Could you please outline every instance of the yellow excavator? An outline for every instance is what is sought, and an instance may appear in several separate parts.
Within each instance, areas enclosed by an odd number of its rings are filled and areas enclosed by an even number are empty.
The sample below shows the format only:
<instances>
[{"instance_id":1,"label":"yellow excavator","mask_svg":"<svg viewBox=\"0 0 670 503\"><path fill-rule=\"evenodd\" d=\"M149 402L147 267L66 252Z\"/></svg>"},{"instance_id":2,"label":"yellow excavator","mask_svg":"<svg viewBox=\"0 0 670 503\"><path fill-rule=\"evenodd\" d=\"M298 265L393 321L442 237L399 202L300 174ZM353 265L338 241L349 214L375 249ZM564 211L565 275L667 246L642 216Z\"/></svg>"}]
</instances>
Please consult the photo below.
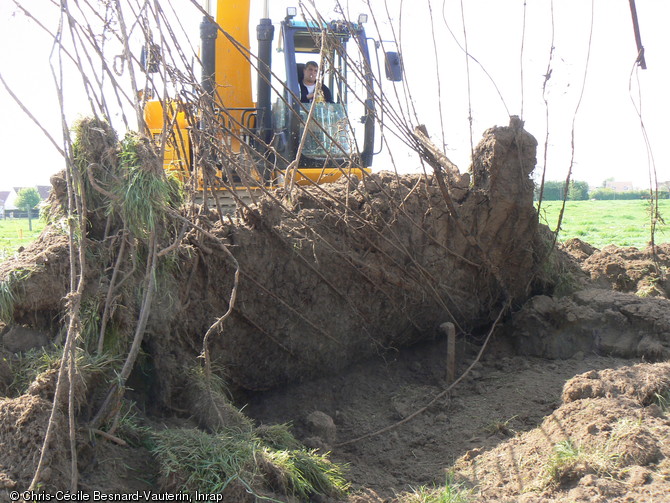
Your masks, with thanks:
<instances>
[{"instance_id":1,"label":"yellow excavator","mask_svg":"<svg viewBox=\"0 0 670 503\"><path fill-rule=\"evenodd\" d=\"M355 23L347 21L298 20L296 7L288 7L285 18L279 23L278 51L284 61L272 62L275 27L269 17L267 0L264 6L264 15L257 27L257 54L251 54L249 27L251 0L217 0L214 13L208 0L204 8L206 13L200 26L202 78L200 91L210 101L199 99L197 103L211 103L208 114L176 100L168 103L157 100L147 100L144 110L145 121L154 140L163 147L164 170L184 181L196 179L199 192L207 185L221 194L235 192L235 199L252 189L280 187L290 177L294 183L305 185L332 182L344 175L361 177L370 169L375 148L375 90L380 86L379 69L383 64L387 80L398 81L402 79L401 61L398 52L387 52L382 63L377 56L374 73L370 48L377 49L380 45L366 36L364 25L368 18L362 14ZM300 83L305 63L311 60L323 62L320 82L331 90L332 102L301 103ZM358 103L362 113L355 119L362 125L355 128L350 113L350 103ZM156 71L148 52L143 51L142 62L146 71ZM256 75L256 100L252 96L252 68ZM214 174L207 183L203 175L205 168ZM362 129L356 137L353 129Z\"/></svg>"}]
</instances>

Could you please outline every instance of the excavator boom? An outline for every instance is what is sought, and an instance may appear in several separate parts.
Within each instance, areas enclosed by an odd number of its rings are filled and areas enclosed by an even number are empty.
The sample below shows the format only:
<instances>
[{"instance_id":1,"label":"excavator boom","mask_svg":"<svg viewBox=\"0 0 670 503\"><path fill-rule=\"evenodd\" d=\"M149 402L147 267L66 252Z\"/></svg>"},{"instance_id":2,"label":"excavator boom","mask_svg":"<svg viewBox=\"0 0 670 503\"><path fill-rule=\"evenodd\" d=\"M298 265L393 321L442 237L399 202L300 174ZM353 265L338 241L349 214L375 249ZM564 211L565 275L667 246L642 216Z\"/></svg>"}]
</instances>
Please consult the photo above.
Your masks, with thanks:
<instances>
[{"instance_id":1,"label":"excavator boom","mask_svg":"<svg viewBox=\"0 0 670 503\"><path fill-rule=\"evenodd\" d=\"M229 109L242 108L254 108L254 102L252 98L251 71L250 57L248 53L250 45L249 27L250 15L250 0L243 1L239 0L218 0L215 18L219 28L216 40L214 81L216 98L221 106Z\"/></svg>"}]
</instances>

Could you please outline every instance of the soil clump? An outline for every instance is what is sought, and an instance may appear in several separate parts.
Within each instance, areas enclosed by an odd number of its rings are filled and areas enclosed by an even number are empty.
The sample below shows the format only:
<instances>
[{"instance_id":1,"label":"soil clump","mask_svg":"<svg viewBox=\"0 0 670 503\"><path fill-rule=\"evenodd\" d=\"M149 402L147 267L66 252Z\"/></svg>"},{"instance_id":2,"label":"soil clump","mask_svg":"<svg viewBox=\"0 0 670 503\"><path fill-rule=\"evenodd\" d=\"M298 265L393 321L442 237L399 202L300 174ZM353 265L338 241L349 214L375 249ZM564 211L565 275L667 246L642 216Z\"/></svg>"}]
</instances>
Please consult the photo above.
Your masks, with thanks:
<instances>
[{"instance_id":1,"label":"soil clump","mask_svg":"<svg viewBox=\"0 0 670 503\"><path fill-rule=\"evenodd\" d=\"M233 290L237 298L221 332L211 339L211 356L235 388L258 391L326 372L336 372L356 360L433 337L441 322L452 321L460 332L470 333L488 325L505 303L521 305L528 296L545 243L537 237L537 218L532 204L533 184L529 176L535 165L536 139L517 126L487 129L475 152L472 185L469 174L451 174L452 194L441 192L434 176L377 174L332 185L328 190L308 187L286 199L266 198L256 207L246 208L239 219L223 219L213 212L197 214L198 228L185 229L171 259L154 272L158 285L143 339L156 379L154 392L162 406L170 407L173 394L184 388L182 363L192 364L202 350L202 338L217 318L227 311ZM88 197L86 287L82 303L123 338L130 336L142 306L136 294L144 245L136 240L147 230L110 190L99 190L126 172L112 161L119 149L114 132L95 123L80 131L80 158L92 186ZM39 240L15 259L0 264L0 277L12 290L12 321L57 336L69 282L68 243L55 226L50 226ZM156 162L142 142L135 142L133 153L152 174ZM126 215L126 228L138 227L134 242L114 227L117 214ZM124 277L125 284L113 298L107 293L112 283ZM62 189L54 191L52 206L64 205ZM457 204L457 215L447 210L445 196ZM120 205L117 210L100 213L99 207ZM23 278L12 280L16 270L25 271ZM169 225L162 220L157 225L169 232ZM166 236L166 246L179 236ZM111 201L99 201L109 192Z\"/></svg>"}]
</instances>

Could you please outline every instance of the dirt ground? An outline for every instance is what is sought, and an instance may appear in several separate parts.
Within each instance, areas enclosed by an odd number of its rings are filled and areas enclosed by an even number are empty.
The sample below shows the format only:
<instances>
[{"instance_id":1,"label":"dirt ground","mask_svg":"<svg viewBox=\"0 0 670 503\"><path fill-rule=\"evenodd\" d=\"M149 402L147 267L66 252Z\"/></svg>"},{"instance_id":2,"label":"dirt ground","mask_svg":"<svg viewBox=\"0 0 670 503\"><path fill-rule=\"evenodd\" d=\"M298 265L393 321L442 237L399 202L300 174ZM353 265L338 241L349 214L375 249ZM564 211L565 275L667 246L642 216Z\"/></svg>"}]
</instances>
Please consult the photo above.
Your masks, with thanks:
<instances>
[{"instance_id":1,"label":"dirt ground","mask_svg":"<svg viewBox=\"0 0 670 503\"><path fill-rule=\"evenodd\" d=\"M347 474L356 489L350 501L391 501L400 494L421 486L441 486L456 462L457 471L478 494L470 501L516 501L523 491L511 475L497 477L498 456L508 458L511 447L526 455L525 450L542 449L546 457L534 456L536 482L540 481L553 444L565 438L578 438L589 425L601 421L603 410L593 406L594 399L583 399L567 413L561 398L564 386L569 386L575 376L607 369L629 369L640 360L589 354L566 360L514 356L510 348L495 348L457 389L416 418L389 431L351 444L347 441L392 425L423 406L445 387L445 342L436 342L411 348L394 358L361 363L337 378L326 378L251 398L246 412L261 422L292 422L304 443L332 451L333 460L348 464ZM578 498L571 491L581 479L557 487L547 486L548 495L530 491L523 501L669 501L670 477L665 452L642 461L634 475L630 471L610 492L600 492L600 499ZM667 448L670 419L653 407L632 407L620 398L607 403L607 411L616 419L631 418L654 430L656 444ZM321 411L333 418L336 439L331 445L316 437L308 416L314 411ZM542 424L577 412L581 412L579 422L564 425L563 436L557 433L549 443L539 433ZM461 341L458 356L466 361L474 357L473 348ZM599 482L612 479L608 473L594 478L592 471L584 470L596 492ZM669 386L670 368L656 364L665 379L665 391ZM609 431L598 429L592 442L606 441ZM637 389L645 380L628 377L626 386ZM643 473L643 482L631 488L628 479ZM487 473L473 478L470 473L476 456L477 473ZM522 461L527 470L530 457Z\"/></svg>"},{"instance_id":2,"label":"dirt ground","mask_svg":"<svg viewBox=\"0 0 670 503\"><path fill-rule=\"evenodd\" d=\"M668 395L670 388L670 367L668 363L640 363L644 359L580 353L566 360L518 355L514 345L502 338L495 338L481 360L453 392L410 421L386 432L349 443L351 441L394 424L421 408L446 387L446 340L431 341L355 364L339 374L239 398L237 404L259 424L291 423L295 434L306 446L332 452L331 459L346 466L345 472L353 487L348 503L396 502L421 486L443 486L449 471L456 474L457 480L476 490L467 501L534 502L670 502L670 442L670 414L654 403L656 393ZM158 471L149 453L143 449L122 447L107 442L105 449L81 454L83 460L90 456L91 470L83 473L88 485L108 491L151 488ZM632 429L625 444L610 456L626 461L603 474L587 463L566 469L557 481L546 482L553 446L567 438L586 446L610 444L617 426L629 422ZM477 340L460 337L457 344L459 373L464 371L480 349ZM173 424L191 425L187 415L166 420Z\"/></svg>"},{"instance_id":3,"label":"dirt ground","mask_svg":"<svg viewBox=\"0 0 670 503\"><path fill-rule=\"evenodd\" d=\"M372 434L397 423L426 405L446 387L447 346L445 340L436 340L354 365L341 374L249 397L245 412L264 424L290 422L305 444L331 451L333 459L348 465L347 473L355 489L349 501L362 502L394 501L422 486L443 486L449 472L474 492L468 501L551 502L574 501L659 502L670 501L669 414L670 366L666 363L643 363L649 360L667 360L670 338L668 326L651 316L646 327L641 318L617 328L618 348L593 346L594 334L577 330L567 339L573 343L572 352L558 357L551 345L535 345L545 348L545 356L521 356L522 343L556 337L554 326L545 319L519 335L509 334L520 323L513 316L494 341L462 383L416 418L380 434ZM550 478L555 446L568 440L593 457L596 445L608 446L600 466L585 455L554 478ZM609 302L610 315L629 304L662 306L665 323L669 314L667 299L649 299L605 289L598 290ZM606 256L619 265L621 255L634 253L639 259L622 272L633 275L641 268L654 269L641 251L611 247L597 255L603 270L609 269ZM460 374L475 358L480 346L475 338L460 338L457 347ZM588 323L592 315L586 310L563 311L563 316L575 316L570 326ZM593 260L584 267L584 273L593 274ZM315 420L324 413L333 423ZM517 315L527 322L528 312ZM647 276L646 280L656 284L661 282ZM630 296L622 304L621 294ZM640 347L641 338L650 344ZM668 266L666 254L661 265ZM558 331L566 338L565 327Z\"/></svg>"},{"instance_id":4,"label":"dirt ground","mask_svg":"<svg viewBox=\"0 0 670 503\"><path fill-rule=\"evenodd\" d=\"M556 361L539 358L514 356L509 348L495 348L452 393L409 422L382 434L346 445L340 444L394 424L425 405L446 386L446 343L442 341L424 344L408 349L397 355L360 363L336 378L326 378L251 398L246 412L259 421L271 423L291 422L305 443L331 450L335 460L349 464L349 477L356 487L372 489L382 500L421 485L439 485L445 482L446 472L457 459L473 449L490 450L518 433L532 429L559 406L564 383L575 375L593 369L616 368L634 363L630 360L591 355L577 359ZM321 411L333 418L337 435L334 443L323 445L322 438L316 438L308 416L315 411ZM475 347L461 340L459 347L460 371L475 357Z\"/></svg>"}]
</instances>

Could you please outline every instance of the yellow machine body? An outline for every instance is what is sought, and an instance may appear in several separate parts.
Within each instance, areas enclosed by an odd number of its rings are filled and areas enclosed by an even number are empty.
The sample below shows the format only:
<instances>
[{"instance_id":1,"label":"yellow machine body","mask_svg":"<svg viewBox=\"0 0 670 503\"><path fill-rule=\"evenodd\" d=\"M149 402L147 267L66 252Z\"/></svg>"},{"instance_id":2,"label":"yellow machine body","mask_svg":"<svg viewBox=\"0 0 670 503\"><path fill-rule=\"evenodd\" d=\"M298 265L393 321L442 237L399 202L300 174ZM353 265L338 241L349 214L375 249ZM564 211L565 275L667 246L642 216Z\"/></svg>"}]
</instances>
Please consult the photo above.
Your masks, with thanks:
<instances>
[{"instance_id":1,"label":"yellow machine body","mask_svg":"<svg viewBox=\"0 0 670 503\"><path fill-rule=\"evenodd\" d=\"M156 145L163 149L163 167L167 175L179 178L181 182L185 183L190 174L190 156L191 144L186 116L183 110L179 110L180 104L175 101L168 102L165 107L159 100L149 100L144 107L144 120Z\"/></svg>"},{"instance_id":2,"label":"yellow machine body","mask_svg":"<svg viewBox=\"0 0 670 503\"><path fill-rule=\"evenodd\" d=\"M223 107L229 109L254 107L254 102L252 96L251 71L251 65L243 50L250 48L249 31L249 23L250 19L249 10L250 1L241 1L219 0L217 4L216 21L220 28L216 41L215 66L215 90L217 99ZM229 36L236 42L230 41Z\"/></svg>"},{"instance_id":3,"label":"yellow machine body","mask_svg":"<svg viewBox=\"0 0 670 503\"><path fill-rule=\"evenodd\" d=\"M217 0L214 18L218 26L215 44L214 99L220 109L221 128L219 138L232 154L243 154L244 148L249 149L239 140L244 137L244 131L256 126L257 117L249 111L256 107L252 97L252 68L248 52L250 47L249 33L250 1L228 0ZM163 149L164 169L168 175L175 176L186 184L193 175L197 177L197 188L202 191L204 187L202 172L194 165L190 132L196 125L198 117L188 117L178 101L161 102L157 100L149 100L144 109L144 119L155 143ZM370 172L369 168L301 168L293 174L294 184L308 185L334 182L344 175L361 177ZM246 183L228 184L226 190L244 191L250 188L248 180L253 180L256 189L265 184L267 188L276 187L281 177L274 176L272 181L264 181L258 172L251 169ZM290 177L287 171L285 178Z\"/></svg>"}]
</instances>

